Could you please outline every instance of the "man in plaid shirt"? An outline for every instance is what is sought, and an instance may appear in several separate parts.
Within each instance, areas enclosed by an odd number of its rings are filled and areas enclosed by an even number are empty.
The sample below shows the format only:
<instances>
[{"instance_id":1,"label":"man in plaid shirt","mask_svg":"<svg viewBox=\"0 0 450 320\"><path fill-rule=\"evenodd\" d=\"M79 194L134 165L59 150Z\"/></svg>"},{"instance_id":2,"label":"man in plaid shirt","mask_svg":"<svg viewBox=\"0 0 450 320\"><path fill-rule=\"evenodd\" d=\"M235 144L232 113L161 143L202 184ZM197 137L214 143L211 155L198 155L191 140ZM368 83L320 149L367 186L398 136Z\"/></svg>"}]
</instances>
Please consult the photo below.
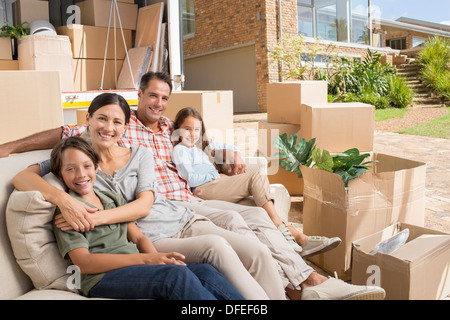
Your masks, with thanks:
<instances>
[{"instance_id":1,"label":"man in plaid shirt","mask_svg":"<svg viewBox=\"0 0 450 320\"><path fill-rule=\"evenodd\" d=\"M281 232L277 229L263 209L259 207L245 206L218 200L202 200L194 196L190 191L186 181L179 176L171 158L173 146L171 140L173 122L167 118L163 116L172 88L171 79L166 73L150 73L143 75L138 93L139 101L137 110L132 112L129 127L120 140L120 144L125 147L129 147L133 144L145 146L153 151L156 165L155 170L160 179L159 192L178 205L192 208L196 213L207 217L220 227L258 239L267 246L276 262L281 277L287 293L293 299L298 298L300 294L309 295L313 298L343 299L349 297L370 295L375 289L349 285L340 280L328 279L316 272L304 262L300 255L296 253ZM61 138L76 135L80 135L86 130L85 126L65 126L46 131L15 141L0 145L0 157L8 156L9 154L39 149L52 148ZM91 225L88 212L83 212L77 225L72 226L77 230L90 229ZM235 153L230 157L234 164L232 174L237 174L245 171L245 167L240 160L239 155Z\"/></svg>"}]
</instances>

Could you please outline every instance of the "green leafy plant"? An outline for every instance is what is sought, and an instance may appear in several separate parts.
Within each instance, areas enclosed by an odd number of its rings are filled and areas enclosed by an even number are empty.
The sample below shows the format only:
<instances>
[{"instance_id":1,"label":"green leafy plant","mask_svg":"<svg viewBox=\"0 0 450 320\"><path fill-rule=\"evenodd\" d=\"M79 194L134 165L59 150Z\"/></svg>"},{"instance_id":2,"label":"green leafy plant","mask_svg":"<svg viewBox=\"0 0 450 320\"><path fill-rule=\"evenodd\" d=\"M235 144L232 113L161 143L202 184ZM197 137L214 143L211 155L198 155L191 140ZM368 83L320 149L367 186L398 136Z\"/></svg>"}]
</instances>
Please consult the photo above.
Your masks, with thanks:
<instances>
[{"instance_id":1,"label":"green leafy plant","mask_svg":"<svg viewBox=\"0 0 450 320\"><path fill-rule=\"evenodd\" d=\"M286 170L291 172L295 172L300 179L302 176L300 168L300 165L310 166L312 162L312 153L315 148L315 138L314 138L307 142L305 138L301 137L297 144L297 134L293 134L288 138L286 133L285 133L278 136L273 142L274 146L278 148L281 152L277 152L274 156L280 159L280 166Z\"/></svg>"},{"instance_id":2,"label":"green leafy plant","mask_svg":"<svg viewBox=\"0 0 450 320\"><path fill-rule=\"evenodd\" d=\"M357 148L350 149L338 154L332 155L326 150L315 149L315 137L309 141L301 137L297 144L298 134L292 134L289 138L285 133L280 135L274 140L273 145L281 151L276 153L275 152L274 157L280 158L280 166L284 169L291 172L295 172L298 177L302 179L300 165L304 165L310 167L313 165L313 167L340 175L342 178L346 187L348 186L348 181L354 179L363 174L370 168L369 164L377 161L364 161L371 154L361 154Z\"/></svg>"},{"instance_id":3,"label":"green leafy plant","mask_svg":"<svg viewBox=\"0 0 450 320\"><path fill-rule=\"evenodd\" d=\"M0 28L0 37L8 37L16 39L26 36L30 34L30 29L23 26L26 24L30 24L26 21L16 26L13 26L7 23L1 27Z\"/></svg>"},{"instance_id":4,"label":"green leafy plant","mask_svg":"<svg viewBox=\"0 0 450 320\"><path fill-rule=\"evenodd\" d=\"M367 165L377 161L370 161L362 162L371 154L361 154L357 148L353 148L332 156L326 149L321 152L321 149L316 149L312 154L312 159L314 163L313 167L337 174L342 178L346 187L348 186L348 181L352 180L365 173L371 167Z\"/></svg>"},{"instance_id":5,"label":"green leafy plant","mask_svg":"<svg viewBox=\"0 0 450 320\"><path fill-rule=\"evenodd\" d=\"M327 78L328 84L328 92L336 97L332 102L358 102L367 103L373 105L378 109L386 108L390 106L397 107L405 107L412 102L413 92L408 88L404 79L396 75L395 67L389 64L384 65L380 62L381 54L372 51L368 49L366 56L361 62L357 59L351 59L342 63L336 67L336 72Z\"/></svg>"},{"instance_id":6,"label":"green leafy plant","mask_svg":"<svg viewBox=\"0 0 450 320\"><path fill-rule=\"evenodd\" d=\"M441 94L445 99L450 100L450 42L448 39L436 36L424 42L424 48L419 52L417 60L421 68L420 74L425 83L433 90Z\"/></svg>"}]
</instances>

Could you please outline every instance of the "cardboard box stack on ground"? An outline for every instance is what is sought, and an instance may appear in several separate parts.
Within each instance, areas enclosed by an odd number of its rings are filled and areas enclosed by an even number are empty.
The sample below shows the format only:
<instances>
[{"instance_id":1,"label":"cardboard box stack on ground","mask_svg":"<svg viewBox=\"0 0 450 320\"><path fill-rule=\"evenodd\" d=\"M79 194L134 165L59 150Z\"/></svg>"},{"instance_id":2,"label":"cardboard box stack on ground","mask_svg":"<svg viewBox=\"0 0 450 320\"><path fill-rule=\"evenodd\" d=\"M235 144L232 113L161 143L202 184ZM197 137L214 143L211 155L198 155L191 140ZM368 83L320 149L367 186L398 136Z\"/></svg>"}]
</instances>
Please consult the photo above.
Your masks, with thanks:
<instances>
[{"instance_id":1,"label":"cardboard box stack on ground","mask_svg":"<svg viewBox=\"0 0 450 320\"><path fill-rule=\"evenodd\" d=\"M234 145L233 116L233 91L173 91L169 100L165 114L169 119L174 119L179 110L185 107L193 107L200 113L206 125L208 139L233 145Z\"/></svg>"},{"instance_id":2,"label":"cardboard box stack on ground","mask_svg":"<svg viewBox=\"0 0 450 320\"><path fill-rule=\"evenodd\" d=\"M285 133L289 136L296 132L299 140L301 135L300 114L302 105L309 103L327 103L327 81L290 81L278 83L269 83L267 89L267 122L260 122L259 125L258 143L260 154L268 160L269 165L268 178L271 183L282 183L287 189L291 195L301 195L303 192L303 180L297 177L295 173L286 171L278 165L278 160L274 159L274 154L279 151L272 145L277 135ZM266 131L259 131L266 128Z\"/></svg>"},{"instance_id":3,"label":"cardboard box stack on ground","mask_svg":"<svg viewBox=\"0 0 450 320\"><path fill-rule=\"evenodd\" d=\"M378 153L374 153L371 159L379 162L374 163L371 170L355 179L349 181L347 189L339 175L322 170L301 166L304 181L303 204L303 230L305 234L332 237L339 236L343 242L336 248L324 254L319 255L310 259L314 263L332 275L335 271L342 280L351 280L351 251L353 242L383 229L396 222L402 222L420 226L424 226L425 176L426 167L425 163Z\"/></svg>"},{"instance_id":4,"label":"cardboard box stack on ground","mask_svg":"<svg viewBox=\"0 0 450 320\"><path fill-rule=\"evenodd\" d=\"M61 100L59 75L57 71L0 71L0 101L2 102L0 106L2 117L0 117L0 126L2 129L0 135L0 144L10 141L16 140L40 131L52 129L63 125L63 115L61 105Z\"/></svg>"},{"instance_id":5,"label":"cardboard box stack on ground","mask_svg":"<svg viewBox=\"0 0 450 320\"><path fill-rule=\"evenodd\" d=\"M339 153L352 148L357 148L362 152L369 152L373 150L374 119L375 108L371 105L360 103L327 103L327 81L290 81L278 83L269 83L267 89L267 124L261 124L273 128L284 128L280 133L287 133L289 137L293 132L282 132L288 124L299 126L298 140L302 136L308 141L315 137L317 148L324 149L332 153ZM300 179L294 174L289 172L285 174L285 185L297 184ZM262 152L264 156L269 157L274 155ZM278 180L277 176L272 178L269 173L269 180L273 179ZM291 196L299 194L290 191ZM260 141L259 147L265 143ZM272 136L271 143L276 138Z\"/></svg>"},{"instance_id":6,"label":"cardboard box stack on ground","mask_svg":"<svg viewBox=\"0 0 450 320\"><path fill-rule=\"evenodd\" d=\"M430 229L403 223L396 223L380 231L353 242L352 275L352 283L363 285L379 285L386 290L386 300L420 300L443 299L450 295L450 235ZM379 242L384 241L407 229L409 230L409 238L405 244L392 253L370 253Z\"/></svg>"},{"instance_id":7,"label":"cardboard box stack on ground","mask_svg":"<svg viewBox=\"0 0 450 320\"><path fill-rule=\"evenodd\" d=\"M19 70L50 70L58 71L60 76L60 88L61 92L69 92L74 90L72 59L72 53L70 40L67 36L49 35L44 35L36 34L23 37L18 40L18 52Z\"/></svg>"}]
</instances>

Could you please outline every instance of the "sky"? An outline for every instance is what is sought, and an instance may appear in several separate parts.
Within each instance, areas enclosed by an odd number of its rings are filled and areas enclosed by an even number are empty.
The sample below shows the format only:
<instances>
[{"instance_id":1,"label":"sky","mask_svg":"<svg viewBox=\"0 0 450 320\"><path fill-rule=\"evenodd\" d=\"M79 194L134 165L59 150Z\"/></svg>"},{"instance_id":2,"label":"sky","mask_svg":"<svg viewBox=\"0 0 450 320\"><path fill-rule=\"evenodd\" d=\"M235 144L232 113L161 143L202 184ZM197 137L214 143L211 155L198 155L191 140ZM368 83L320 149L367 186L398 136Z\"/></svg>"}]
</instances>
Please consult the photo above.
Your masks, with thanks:
<instances>
[{"instance_id":1,"label":"sky","mask_svg":"<svg viewBox=\"0 0 450 320\"><path fill-rule=\"evenodd\" d=\"M400 17L404 17L426 21L450 25L450 0L372 0L372 14L374 17L381 17L382 19L395 20Z\"/></svg>"}]
</instances>

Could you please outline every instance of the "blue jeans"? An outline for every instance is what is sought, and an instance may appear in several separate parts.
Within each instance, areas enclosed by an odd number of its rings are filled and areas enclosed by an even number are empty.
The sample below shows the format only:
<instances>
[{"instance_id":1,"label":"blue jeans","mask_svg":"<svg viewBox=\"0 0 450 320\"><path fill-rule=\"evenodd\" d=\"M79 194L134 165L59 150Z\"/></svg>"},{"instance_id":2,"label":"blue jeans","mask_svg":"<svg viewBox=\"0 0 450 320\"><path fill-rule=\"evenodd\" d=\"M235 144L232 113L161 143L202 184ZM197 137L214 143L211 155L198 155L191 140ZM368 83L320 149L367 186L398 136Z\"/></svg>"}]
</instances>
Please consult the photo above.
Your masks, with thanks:
<instances>
[{"instance_id":1,"label":"blue jeans","mask_svg":"<svg viewBox=\"0 0 450 320\"><path fill-rule=\"evenodd\" d=\"M177 300L244 300L243 296L225 279L225 277L212 266L208 264L197 263L193 263L186 266L174 265L148 265L127 267L107 272L100 282L95 285L89 292L89 297L96 297L122 299L154 299Z\"/></svg>"}]
</instances>

